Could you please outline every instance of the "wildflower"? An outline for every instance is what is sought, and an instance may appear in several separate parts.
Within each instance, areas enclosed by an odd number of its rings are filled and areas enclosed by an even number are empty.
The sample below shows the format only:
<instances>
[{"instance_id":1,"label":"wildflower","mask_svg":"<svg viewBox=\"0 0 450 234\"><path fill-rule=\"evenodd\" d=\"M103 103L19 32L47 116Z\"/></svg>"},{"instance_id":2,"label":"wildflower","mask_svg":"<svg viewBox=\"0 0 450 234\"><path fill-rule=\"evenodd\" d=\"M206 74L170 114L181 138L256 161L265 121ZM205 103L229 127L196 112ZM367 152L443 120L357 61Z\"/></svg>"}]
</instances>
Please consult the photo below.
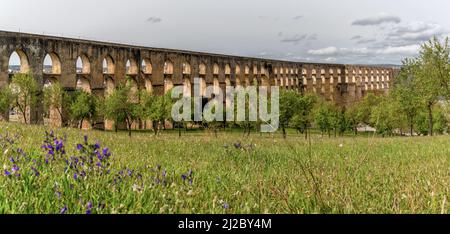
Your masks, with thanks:
<instances>
[{"instance_id":1,"label":"wildflower","mask_svg":"<svg viewBox=\"0 0 450 234\"><path fill-rule=\"evenodd\" d=\"M77 150L79 151L83 149L83 145L81 144L77 144Z\"/></svg>"},{"instance_id":2,"label":"wildflower","mask_svg":"<svg viewBox=\"0 0 450 234\"><path fill-rule=\"evenodd\" d=\"M184 182L187 178L187 175L183 174L182 173L181 177Z\"/></svg>"},{"instance_id":3,"label":"wildflower","mask_svg":"<svg viewBox=\"0 0 450 234\"><path fill-rule=\"evenodd\" d=\"M97 149L101 148L100 147L100 145L101 144L98 143L94 144L94 148Z\"/></svg>"},{"instance_id":4,"label":"wildflower","mask_svg":"<svg viewBox=\"0 0 450 234\"><path fill-rule=\"evenodd\" d=\"M339 143L339 147L342 148L343 146L342 142L340 145Z\"/></svg>"},{"instance_id":5,"label":"wildflower","mask_svg":"<svg viewBox=\"0 0 450 234\"><path fill-rule=\"evenodd\" d=\"M65 214L66 213L68 209L67 206L65 206L60 210L60 214Z\"/></svg>"},{"instance_id":6,"label":"wildflower","mask_svg":"<svg viewBox=\"0 0 450 234\"><path fill-rule=\"evenodd\" d=\"M9 176L12 174L7 170L5 168L4 172L5 176Z\"/></svg>"},{"instance_id":7,"label":"wildflower","mask_svg":"<svg viewBox=\"0 0 450 234\"><path fill-rule=\"evenodd\" d=\"M14 173L18 171L19 171L20 168L16 165L15 164L12 168L12 172Z\"/></svg>"},{"instance_id":8,"label":"wildflower","mask_svg":"<svg viewBox=\"0 0 450 234\"><path fill-rule=\"evenodd\" d=\"M86 215L87 214L91 214L92 212L91 211L93 206L92 202L88 202L87 205Z\"/></svg>"},{"instance_id":9,"label":"wildflower","mask_svg":"<svg viewBox=\"0 0 450 234\"><path fill-rule=\"evenodd\" d=\"M78 174L76 173L75 172L73 177L76 181L78 178Z\"/></svg>"},{"instance_id":10,"label":"wildflower","mask_svg":"<svg viewBox=\"0 0 450 234\"><path fill-rule=\"evenodd\" d=\"M38 177L40 174L38 170L36 168L32 167L31 166L31 170L36 174L34 175Z\"/></svg>"},{"instance_id":11,"label":"wildflower","mask_svg":"<svg viewBox=\"0 0 450 234\"><path fill-rule=\"evenodd\" d=\"M241 149L242 147L241 143L239 142L235 143L234 142L234 147L237 149Z\"/></svg>"},{"instance_id":12,"label":"wildflower","mask_svg":"<svg viewBox=\"0 0 450 234\"><path fill-rule=\"evenodd\" d=\"M88 141L88 136L86 134L84 137L84 141L87 145Z\"/></svg>"},{"instance_id":13,"label":"wildflower","mask_svg":"<svg viewBox=\"0 0 450 234\"><path fill-rule=\"evenodd\" d=\"M229 209L229 204L226 202L224 202L223 207L225 209Z\"/></svg>"},{"instance_id":14,"label":"wildflower","mask_svg":"<svg viewBox=\"0 0 450 234\"><path fill-rule=\"evenodd\" d=\"M10 157L10 161L11 163L15 163L14 157Z\"/></svg>"}]
</instances>

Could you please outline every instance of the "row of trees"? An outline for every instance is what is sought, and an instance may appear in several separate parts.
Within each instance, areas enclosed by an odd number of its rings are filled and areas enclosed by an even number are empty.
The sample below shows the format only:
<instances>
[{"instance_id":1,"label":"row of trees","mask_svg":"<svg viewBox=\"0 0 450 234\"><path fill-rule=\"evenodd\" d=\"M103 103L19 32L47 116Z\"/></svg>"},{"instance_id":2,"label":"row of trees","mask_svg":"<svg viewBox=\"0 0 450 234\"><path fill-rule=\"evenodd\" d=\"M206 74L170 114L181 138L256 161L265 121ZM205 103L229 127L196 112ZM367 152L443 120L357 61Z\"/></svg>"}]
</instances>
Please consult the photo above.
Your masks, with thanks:
<instances>
[{"instance_id":1,"label":"row of trees","mask_svg":"<svg viewBox=\"0 0 450 234\"><path fill-rule=\"evenodd\" d=\"M442 133L447 129L449 120L448 105L449 98L450 66L448 39L441 43L435 38L422 45L418 58L404 60L402 68L389 95L377 96L370 93L361 101L350 106L342 107L324 100L320 97L310 93L303 94L292 90L281 90L280 95L280 125L284 138L287 134L286 128L292 128L308 136L310 128L315 128L330 136L342 135L347 131L351 131L357 134L359 126L372 126L383 136L408 132L411 136L415 134L430 135L436 133ZM59 114L61 121L69 125L81 127L84 121L89 121L93 126L97 120L103 121L104 118L113 121L116 130L125 125L130 135L134 124L146 122L153 124L152 128L156 133L166 126L167 120L180 129L189 125L211 129L216 133L218 128L237 127L244 129L244 134L249 135L252 130L257 130L263 121L251 122L248 115L251 107L257 110L257 106L250 107L248 98L245 107L235 107L235 111L239 108L245 108L247 117L246 121L237 121L174 123L171 119L171 112L174 101L171 97L171 92L161 96L153 95L145 91L140 92L132 87L131 82L122 83L110 94L105 97L101 97L79 90L72 92L67 92L57 83L45 86L43 92L39 91L38 85L31 75L25 74L16 74L12 79L11 84L1 89L0 96L0 113L5 113L12 108L19 112L25 123L29 123L27 114L37 101L43 101L44 113L48 113L52 110Z\"/></svg>"}]
</instances>

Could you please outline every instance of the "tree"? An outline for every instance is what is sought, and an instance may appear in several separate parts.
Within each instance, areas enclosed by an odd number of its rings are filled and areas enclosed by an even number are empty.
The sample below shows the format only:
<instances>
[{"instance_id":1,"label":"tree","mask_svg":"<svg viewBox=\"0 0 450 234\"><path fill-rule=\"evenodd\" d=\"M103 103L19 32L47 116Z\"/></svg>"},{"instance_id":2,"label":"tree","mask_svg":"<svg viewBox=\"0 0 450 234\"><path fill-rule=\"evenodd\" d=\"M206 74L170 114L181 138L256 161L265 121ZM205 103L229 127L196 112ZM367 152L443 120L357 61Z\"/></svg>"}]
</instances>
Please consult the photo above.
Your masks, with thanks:
<instances>
[{"instance_id":1,"label":"tree","mask_svg":"<svg viewBox=\"0 0 450 234\"><path fill-rule=\"evenodd\" d=\"M304 95L300 95L297 100L298 100L298 105L294 115L291 119L290 122L291 127L295 128L296 130L305 134L305 139L307 139L308 135L308 130L311 126L311 122L313 122L313 119L312 112L316 102L317 102L317 96L314 94L308 93Z\"/></svg>"},{"instance_id":2,"label":"tree","mask_svg":"<svg viewBox=\"0 0 450 234\"><path fill-rule=\"evenodd\" d=\"M171 90L164 95L160 96L151 94L146 92L147 93L142 94L141 99L142 99L141 104L142 117L152 121L154 131L155 135L161 130L160 125L165 125L165 120L172 120L171 114L172 110L173 101L171 97Z\"/></svg>"},{"instance_id":3,"label":"tree","mask_svg":"<svg viewBox=\"0 0 450 234\"><path fill-rule=\"evenodd\" d=\"M291 90L281 90L280 95L279 101L280 109L279 107L280 113L280 119L279 119L282 130L283 136L285 139L287 135L286 130L286 129L289 125L292 119L296 114L301 106L299 101L301 97L300 94L295 91Z\"/></svg>"},{"instance_id":4,"label":"tree","mask_svg":"<svg viewBox=\"0 0 450 234\"><path fill-rule=\"evenodd\" d=\"M401 70L399 74L396 78L394 88L391 94L393 98L399 105L401 114L405 115L409 128L410 136L413 136L414 130L414 120L419 111L420 107L420 100L419 96L415 92L416 88L413 81L414 75L419 67L416 60L405 59Z\"/></svg>"},{"instance_id":5,"label":"tree","mask_svg":"<svg viewBox=\"0 0 450 234\"><path fill-rule=\"evenodd\" d=\"M63 111L62 113L63 100L65 100L67 95L62 86L58 83L55 83L48 86L44 87L43 91L44 97L44 108L49 111L49 110L53 109L57 111L59 115L62 122L62 123L66 122L63 119Z\"/></svg>"},{"instance_id":6,"label":"tree","mask_svg":"<svg viewBox=\"0 0 450 234\"><path fill-rule=\"evenodd\" d=\"M38 95L39 87L38 89L38 84L34 78L29 74L24 74L20 73L14 75L11 82L10 87L12 95L12 107L17 109L22 115L25 124L28 124L27 114L32 106L36 103Z\"/></svg>"},{"instance_id":7,"label":"tree","mask_svg":"<svg viewBox=\"0 0 450 234\"><path fill-rule=\"evenodd\" d=\"M12 101L13 101L13 97L11 89L7 86L4 86L4 87L0 89L0 116L4 114L9 114L10 109Z\"/></svg>"},{"instance_id":8,"label":"tree","mask_svg":"<svg viewBox=\"0 0 450 234\"><path fill-rule=\"evenodd\" d=\"M415 75L414 80L417 93L427 108L428 116L428 125L429 135L433 136L433 127L434 123L433 114L433 106L441 99L446 99L450 98L450 88L449 90L450 82L450 50L448 40L448 38L442 43L435 37L428 42L422 45L417 62L419 67Z\"/></svg>"},{"instance_id":9,"label":"tree","mask_svg":"<svg viewBox=\"0 0 450 234\"><path fill-rule=\"evenodd\" d=\"M69 103L68 101L69 111L69 115L72 121L77 122L78 127L81 129L83 125L82 125L85 120L92 122L95 117L96 117L98 108L98 101L95 96L91 94L81 90L77 90L72 94Z\"/></svg>"},{"instance_id":10,"label":"tree","mask_svg":"<svg viewBox=\"0 0 450 234\"><path fill-rule=\"evenodd\" d=\"M392 135L395 129L401 128L402 117L398 114L399 108L397 103L388 97L384 97L379 99L379 103L375 106L373 108L371 112L370 121L372 126L376 128L377 133L382 135L383 137L387 135Z\"/></svg>"},{"instance_id":11,"label":"tree","mask_svg":"<svg viewBox=\"0 0 450 234\"><path fill-rule=\"evenodd\" d=\"M142 110L141 106L134 96L131 86L127 83L126 85L120 85L109 95L105 98L104 105L104 114L107 119L115 121L116 129L118 124L125 122L127 127L129 137L131 137L133 123L137 120L142 116Z\"/></svg>"},{"instance_id":12,"label":"tree","mask_svg":"<svg viewBox=\"0 0 450 234\"><path fill-rule=\"evenodd\" d=\"M331 130L336 124L337 120L335 113L335 109L333 104L325 101L324 100L320 100L316 105L314 112L314 121L317 127L321 130L322 134L322 136L324 132L328 132L329 138L331 135Z\"/></svg>"}]
</instances>

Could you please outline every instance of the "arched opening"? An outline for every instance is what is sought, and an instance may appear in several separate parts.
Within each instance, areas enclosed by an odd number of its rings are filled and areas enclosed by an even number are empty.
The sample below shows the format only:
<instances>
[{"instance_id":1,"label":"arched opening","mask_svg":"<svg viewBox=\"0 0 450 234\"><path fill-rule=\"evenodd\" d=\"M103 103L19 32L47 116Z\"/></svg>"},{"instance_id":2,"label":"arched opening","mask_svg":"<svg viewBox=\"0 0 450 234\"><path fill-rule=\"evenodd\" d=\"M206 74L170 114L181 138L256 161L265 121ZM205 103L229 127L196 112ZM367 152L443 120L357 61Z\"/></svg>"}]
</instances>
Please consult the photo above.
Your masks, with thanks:
<instances>
[{"instance_id":1,"label":"arched opening","mask_svg":"<svg viewBox=\"0 0 450 234\"><path fill-rule=\"evenodd\" d=\"M45 78L44 87L44 95L47 102L44 109L44 125L55 127L62 127L62 119L61 115L62 111L61 105L62 105L61 94L57 87L58 83L59 84L57 79L53 77Z\"/></svg>"},{"instance_id":2,"label":"arched opening","mask_svg":"<svg viewBox=\"0 0 450 234\"><path fill-rule=\"evenodd\" d=\"M199 74L200 82L199 86L201 96L205 96L206 94L206 65L204 63L200 63L199 68Z\"/></svg>"},{"instance_id":3,"label":"arched opening","mask_svg":"<svg viewBox=\"0 0 450 234\"><path fill-rule=\"evenodd\" d=\"M104 92L104 96L107 97L113 93L115 89L115 83L112 77L108 76L106 76L104 82L104 88L105 86ZM114 128L114 121L106 119L104 121L104 126L105 130L113 130Z\"/></svg>"},{"instance_id":4,"label":"arched opening","mask_svg":"<svg viewBox=\"0 0 450 234\"><path fill-rule=\"evenodd\" d=\"M9 58L8 69L8 73L11 74L24 73L28 73L29 71L29 63L27 55L21 50L16 50L11 54Z\"/></svg>"},{"instance_id":5,"label":"arched opening","mask_svg":"<svg viewBox=\"0 0 450 234\"><path fill-rule=\"evenodd\" d=\"M220 69L218 64L216 63L214 63L213 68L213 81L214 93L217 94L219 93L220 86L219 79L219 71Z\"/></svg>"},{"instance_id":6,"label":"arched opening","mask_svg":"<svg viewBox=\"0 0 450 234\"><path fill-rule=\"evenodd\" d=\"M185 62L183 63L182 64L183 83L183 95L186 97L190 97L191 95L192 88L191 83L191 67L189 63Z\"/></svg>"},{"instance_id":7,"label":"arched opening","mask_svg":"<svg viewBox=\"0 0 450 234\"><path fill-rule=\"evenodd\" d=\"M152 65L150 60L148 59L143 59L141 63L141 69L143 73L147 75L151 75L152 73Z\"/></svg>"},{"instance_id":8,"label":"arched opening","mask_svg":"<svg viewBox=\"0 0 450 234\"><path fill-rule=\"evenodd\" d=\"M46 55L44 58L43 71L44 74L50 74L57 75L61 74L61 62L59 56L55 53L52 52L47 54Z\"/></svg>"},{"instance_id":9,"label":"arched opening","mask_svg":"<svg viewBox=\"0 0 450 234\"><path fill-rule=\"evenodd\" d=\"M173 74L173 63L169 61L166 61L164 64L164 90L166 94L169 91L173 88L173 82L172 78Z\"/></svg>"},{"instance_id":10,"label":"arched opening","mask_svg":"<svg viewBox=\"0 0 450 234\"><path fill-rule=\"evenodd\" d=\"M244 86L247 87L251 85L250 76L250 70L249 66L245 66L244 69Z\"/></svg>"},{"instance_id":11,"label":"arched opening","mask_svg":"<svg viewBox=\"0 0 450 234\"><path fill-rule=\"evenodd\" d=\"M127 84L130 88L129 100L134 103L140 102L139 101L139 97L138 92L139 92L138 88L138 84L136 80L134 78L130 78L126 80Z\"/></svg>"},{"instance_id":12,"label":"arched opening","mask_svg":"<svg viewBox=\"0 0 450 234\"><path fill-rule=\"evenodd\" d=\"M90 62L87 56L83 54L79 56L78 57L76 63L76 73L79 74L90 74L91 70Z\"/></svg>"},{"instance_id":13,"label":"arched opening","mask_svg":"<svg viewBox=\"0 0 450 234\"><path fill-rule=\"evenodd\" d=\"M76 89L79 90L83 91L87 93L91 93L91 86L89 80L85 77L81 77L79 78L78 79L76 85Z\"/></svg>"},{"instance_id":14,"label":"arched opening","mask_svg":"<svg viewBox=\"0 0 450 234\"><path fill-rule=\"evenodd\" d=\"M239 65L236 65L235 70L235 84L236 88L237 86L241 86L241 69Z\"/></svg>"},{"instance_id":15,"label":"arched opening","mask_svg":"<svg viewBox=\"0 0 450 234\"><path fill-rule=\"evenodd\" d=\"M126 63L126 74L129 75L137 75L138 73L138 68L137 63L135 59L131 58L132 59L128 59Z\"/></svg>"},{"instance_id":16,"label":"arched opening","mask_svg":"<svg viewBox=\"0 0 450 234\"><path fill-rule=\"evenodd\" d=\"M108 55L108 56L105 57L102 62L103 72L103 74L107 74L111 75L115 73L115 65L114 61L112 57Z\"/></svg>"}]
</instances>

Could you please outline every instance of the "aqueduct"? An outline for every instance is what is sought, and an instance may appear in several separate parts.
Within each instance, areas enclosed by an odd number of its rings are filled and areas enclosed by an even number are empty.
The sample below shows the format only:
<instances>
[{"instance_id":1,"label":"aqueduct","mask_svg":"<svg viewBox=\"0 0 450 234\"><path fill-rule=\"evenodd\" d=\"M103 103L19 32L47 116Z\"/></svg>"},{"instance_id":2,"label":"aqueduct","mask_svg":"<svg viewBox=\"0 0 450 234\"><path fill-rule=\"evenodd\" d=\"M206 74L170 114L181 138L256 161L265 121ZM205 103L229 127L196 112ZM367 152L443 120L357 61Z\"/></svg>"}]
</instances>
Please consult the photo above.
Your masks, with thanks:
<instances>
[{"instance_id":1,"label":"aqueduct","mask_svg":"<svg viewBox=\"0 0 450 234\"><path fill-rule=\"evenodd\" d=\"M11 55L15 52L20 59L20 73L31 73L41 86L57 81L68 91L72 91L78 88L97 95L108 95L118 83L125 81L126 76L131 77L136 89L147 90L161 95L175 85L184 85L188 91L193 86L194 78L201 78L201 86L212 85L223 88L228 85L235 86L239 85L244 86L255 84L269 86L277 85L284 89L293 89L302 92L307 91L314 92L341 105L347 105L358 100L368 92L384 93L388 91L397 72L394 68L337 64L311 63L294 62L206 53L135 46L77 39L12 32L0 31L0 87L8 84L13 74L9 69L9 62ZM35 105L30 112L30 122L37 124L43 122L43 105ZM51 60L51 66L44 66L44 60Z\"/></svg>"}]
</instances>

